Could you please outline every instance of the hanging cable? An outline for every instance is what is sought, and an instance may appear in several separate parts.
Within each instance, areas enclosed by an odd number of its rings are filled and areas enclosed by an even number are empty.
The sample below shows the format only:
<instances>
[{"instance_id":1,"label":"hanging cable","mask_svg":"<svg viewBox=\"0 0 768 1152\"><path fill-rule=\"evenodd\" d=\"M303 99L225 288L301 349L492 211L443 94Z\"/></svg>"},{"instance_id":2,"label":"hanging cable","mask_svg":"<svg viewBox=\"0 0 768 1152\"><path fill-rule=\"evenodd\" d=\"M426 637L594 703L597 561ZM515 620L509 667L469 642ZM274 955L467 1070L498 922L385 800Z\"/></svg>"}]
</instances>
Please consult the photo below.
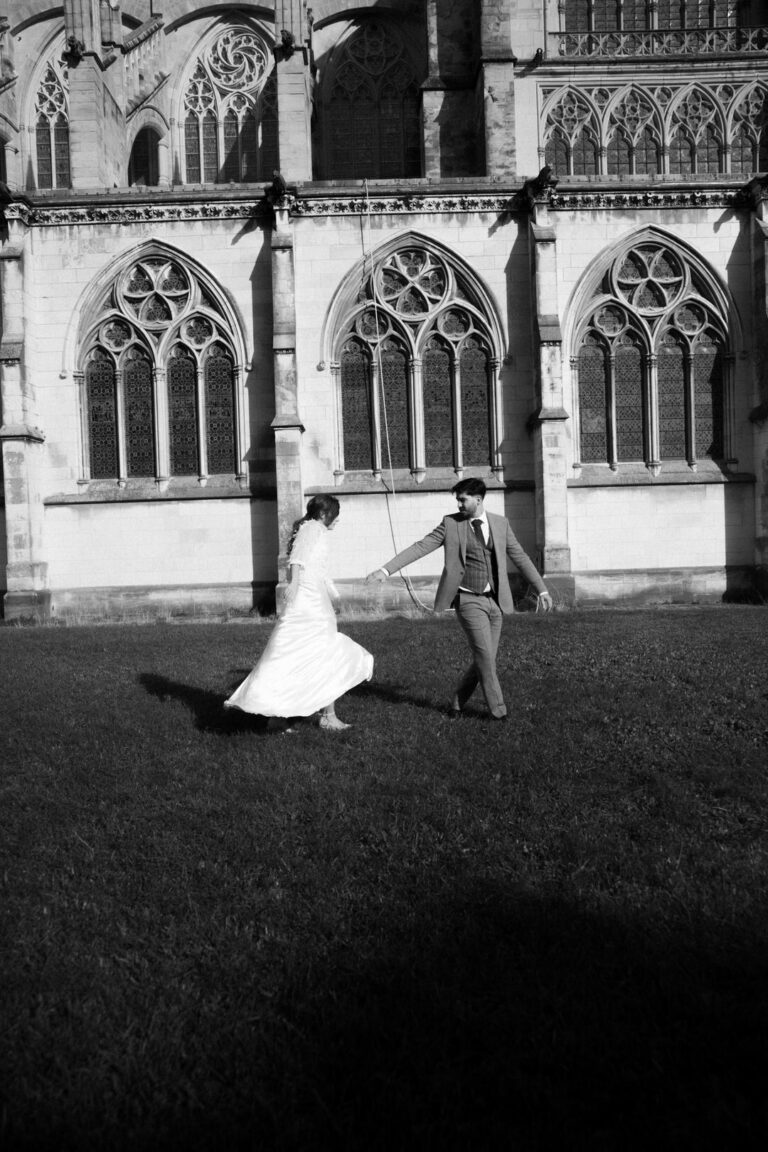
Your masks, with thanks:
<instances>
[{"instance_id":1,"label":"hanging cable","mask_svg":"<svg viewBox=\"0 0 768 1152\"><path fill-rule=\"evenodd\" d=\"M399 551L394 522L398 520L397 509L397 495L392 460L382 360L378 304L375 286L373 282L373 272L370 201L367 177L364 184L366 207L366 228L362 243L363 253L363 283L366 278L366 265L369 265L372 287L371 293L374 319L376 364L379 387L380 409L382 413L384 434L390 478L390 492L385 491L387 511L392 541L395 552ZM404 585L412 602L426 612L435 612L419 598L408 575L400 570L398 574Z\"/></svg>"}]
</instances>

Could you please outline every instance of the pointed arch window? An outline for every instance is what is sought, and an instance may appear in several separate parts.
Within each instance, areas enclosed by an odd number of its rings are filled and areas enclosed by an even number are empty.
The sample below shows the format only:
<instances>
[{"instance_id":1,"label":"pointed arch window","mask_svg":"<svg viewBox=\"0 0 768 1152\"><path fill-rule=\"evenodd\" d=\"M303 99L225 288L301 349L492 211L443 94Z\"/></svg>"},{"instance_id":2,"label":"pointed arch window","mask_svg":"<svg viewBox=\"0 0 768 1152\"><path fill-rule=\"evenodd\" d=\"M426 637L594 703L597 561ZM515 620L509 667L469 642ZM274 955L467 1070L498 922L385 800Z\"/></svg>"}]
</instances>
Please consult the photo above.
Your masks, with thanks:
<instances>
[{"instance_id":1,"label":"pointed arch window","mask_svg":"<svg viewBox=\"0 0 768 1152\"><path fill-rule=\"evenodd\" d=\"M159 150L160 136L156 130L148 126L141 129L136 136L131 151L128 170L128 181L131 186L138 185L153 187L158 185L159 177Z\"/></svg>"},{"instance_id":2,"label":"pointed arch window","mask_svg":"<svg viewBox=\"0 0 768 1152\"><path fill-rule=\"evenodd\" d=\"M703 459L723 460L725 453L727 371L730 360L727 351L727 323L722 308L705 277L672 245L650 240L638 243L613 262L597 289L582 321L572 366L577 389L578 464L603 463L615 469L624 463L642 462L656 471L664 461L685 461L693 468Z\"/></svg>"},{"instance_id":3,"label":"pointed arch window","mask_svg":"<svg viewBox=\"0 0 768 1152\"><path fill-rule=\"evenodd\" d=\"M419 481L428 469L451 468L460 474L466 466L487 467L500 472L498 389L498 364L489 323L477 293L467 278L434 251L414 245L400 248L381 258L369 273L362 294L341 327L338 362L340 471L408 469Z\"/></svg>"},{"instance_id":4,"label":"pointed arch window","mask_svg":"<svg viewBox=\"0 0 768 1152\"><path fill-rule=\"evenodd\" d=\"M270 177L278 165L275 74L271 64L271 55L264 40L253 30L243 27L233 27L223 32L197 57L185 89L183 118L184 136L185 178L187 183L240 183L255 182Z\"/></svg>"},{"instance_id":5,"label":"pointed arch window","mask_svg":"<svg viewBox=\"0 0 768 1152\"><path fill-rule=\"evenodd\" d=\"M194 272L177 258L151 252L129 265L111 284L92 311L94 317L82 339L83 479L114 480L122 484L135 480L191 478L205 482L210 476L233 477L243 482L244 432L239 400L241 370L235 352L237 344L231 323L209 286L202 284Z\"/></svg>"},{"instance_id":6,"label":"pointed arch window","mask_svg":"<svg viewBox=\"0 0 768 1152\"><path fill-rule=\"evenodd\" d=\"M70 184L69 111L68 100L68 71L65 65L52 62L47 65L37 92L35 106L35 125L37 180L38 187L42 189L67 188Z\"/></svg>"},{"instance_id":7,"label":"pointed arch window","mask_svg":"<svg viewBox=\"0 0 768 1152\"><path fill-rule=\"evenodd\" d=\"M371 19L360 24L340 49L340 55L325 83L322 107L326 178L406 178L421 175L420 149L419 88L423 70L414 59L399 29L389 22Z\"/></svg>"}]
</instances>

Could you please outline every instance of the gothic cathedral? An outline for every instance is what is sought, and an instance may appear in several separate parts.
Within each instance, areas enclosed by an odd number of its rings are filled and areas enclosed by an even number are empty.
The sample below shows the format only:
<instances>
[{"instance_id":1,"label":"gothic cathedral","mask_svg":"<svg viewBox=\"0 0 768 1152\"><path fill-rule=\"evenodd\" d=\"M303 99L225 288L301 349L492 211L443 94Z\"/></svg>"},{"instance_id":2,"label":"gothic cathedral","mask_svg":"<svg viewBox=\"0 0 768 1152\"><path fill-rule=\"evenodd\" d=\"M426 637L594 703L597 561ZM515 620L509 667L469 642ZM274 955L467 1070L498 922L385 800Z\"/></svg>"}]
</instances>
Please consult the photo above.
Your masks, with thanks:
<instances>
[{"instance_id":1,"label":"gothic cathedral","mask_svg":"<svg viewBox=\"0 0 768 1152\"><path fill-rule=\"evenodd\" d=\"M269 605L284 571L287 535L312 493L331 491L342 501L332 574L351 602L366 602L363 575L454 510L451 488L462 476L483 477L491 511L505 513L562 604L716 601L768 591L768 211L768 14L764 0L220 0L0 0L0 198L0 592L5 619L115 619L138 613L241 612ZM431 585L441 565L436 553L411 569L412 587Z\"/></svg>"}]
</instances>

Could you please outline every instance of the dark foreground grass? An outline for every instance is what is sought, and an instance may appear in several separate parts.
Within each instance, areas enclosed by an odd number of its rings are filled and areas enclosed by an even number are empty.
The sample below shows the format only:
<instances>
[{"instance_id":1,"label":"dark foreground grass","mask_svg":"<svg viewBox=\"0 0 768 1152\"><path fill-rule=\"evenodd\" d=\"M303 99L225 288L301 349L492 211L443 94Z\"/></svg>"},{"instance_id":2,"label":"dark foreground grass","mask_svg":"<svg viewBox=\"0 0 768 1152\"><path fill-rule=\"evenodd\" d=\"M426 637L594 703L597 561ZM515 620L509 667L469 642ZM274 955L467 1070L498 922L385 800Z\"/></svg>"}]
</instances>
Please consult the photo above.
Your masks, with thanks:
<instances>
[{"instance_id":1,"label":"dark foreground grass","mask_svg":"<svg viewBox=\"0 0 768 1152\"><path fill-rule=\"evenodd\" d=\"M268 639L269 627L222 625L0 630L2 963L2 1142L12 1150L232 1149L258 1152L444 1150L765 1149L768 1138L768 896L766 823L768 739L768 610L737 608L516 618L505 627L500 664L513 722L490 727L478 713L452 724L440 713L465 652L455 622L394 620L342 625L377 656L375 681L347 697L339 712L355 726L340 737L303 725L295 735L270 735L248 718L222 712L222 696L244 675Z\"/></svg>"}]
</instances>

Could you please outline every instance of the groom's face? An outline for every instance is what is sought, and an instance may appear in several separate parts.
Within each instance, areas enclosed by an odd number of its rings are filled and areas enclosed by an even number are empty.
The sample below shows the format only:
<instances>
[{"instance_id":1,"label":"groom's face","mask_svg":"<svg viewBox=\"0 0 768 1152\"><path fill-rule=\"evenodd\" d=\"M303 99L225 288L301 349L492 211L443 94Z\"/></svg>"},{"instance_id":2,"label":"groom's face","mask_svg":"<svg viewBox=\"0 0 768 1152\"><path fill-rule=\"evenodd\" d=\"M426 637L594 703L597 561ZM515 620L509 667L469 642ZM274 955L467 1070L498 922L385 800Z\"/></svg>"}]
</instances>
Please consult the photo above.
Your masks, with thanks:
<instances>
[{"instance_id":1,"label":"groom's face","mask_svg":"<svg viewBox=\"0 0 768 1152\"><path fill-rule=\"evenodd\" d=\"M464 493L456 496L456 498L460 513L464 518L469 519L482 513L482 498Z\"/></svg>"}]
</instances>

